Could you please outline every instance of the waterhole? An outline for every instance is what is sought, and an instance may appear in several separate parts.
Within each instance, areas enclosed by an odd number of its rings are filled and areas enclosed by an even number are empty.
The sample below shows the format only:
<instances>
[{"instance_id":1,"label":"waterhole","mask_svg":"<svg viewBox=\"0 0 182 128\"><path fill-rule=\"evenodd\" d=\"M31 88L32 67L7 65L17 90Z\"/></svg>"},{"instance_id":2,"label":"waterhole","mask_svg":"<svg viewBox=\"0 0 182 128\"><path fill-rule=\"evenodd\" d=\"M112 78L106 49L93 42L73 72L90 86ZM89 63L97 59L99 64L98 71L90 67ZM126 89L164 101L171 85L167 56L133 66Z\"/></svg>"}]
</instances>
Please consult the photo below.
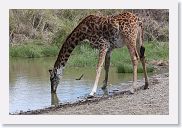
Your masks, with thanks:
<instances>
[{"instance_id":1,"label":"waterhole","mask_svg":"<svg viewBox=\"0 0 182 128\"><path fill-rule=\"evenodd\" d=\"M10 58L10 63L9 67L10 71L9 76L10 76L9 83L9 112L14 113L22 111L34 110L39 109L53 105L55 105L59 103L72 102L76 101L80 97L88 96L93 86L95 78L96 73L95 72L95 67L66 67L64 73L63 79L61 80L57 89L57 95L51 95L50 90L49 72L48 71L54 63L55 58L50 58L28 59L24 59ZM109 73L109 87L116 86L120 83L127 81L132 81L132 74L127 74L117 73L116 68L111 67ZM101 89L102 84L104 79L104 71L103 69L100 79L97 93L103 93ZM82 80L75 80L78 78L83 74ZM138 74L138 78L142 78L142 74Z\"/></svg>"}]
</instances>

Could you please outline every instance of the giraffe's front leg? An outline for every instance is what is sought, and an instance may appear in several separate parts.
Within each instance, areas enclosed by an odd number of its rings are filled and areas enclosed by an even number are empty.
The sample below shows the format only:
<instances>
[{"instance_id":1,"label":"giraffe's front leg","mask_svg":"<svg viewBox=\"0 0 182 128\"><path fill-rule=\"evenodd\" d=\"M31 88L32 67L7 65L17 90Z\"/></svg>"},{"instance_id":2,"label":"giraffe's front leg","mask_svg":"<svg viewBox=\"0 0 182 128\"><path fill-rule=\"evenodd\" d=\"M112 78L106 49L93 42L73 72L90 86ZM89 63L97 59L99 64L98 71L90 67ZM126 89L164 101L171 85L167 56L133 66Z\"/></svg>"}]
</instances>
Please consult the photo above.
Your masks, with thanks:
<instances>
[{"instance_id":1,"label":"giraffe's front leg","mask_svg":"<svg viewBox=\"0 0 182 128\"><path fill-rule=\"evenodd\" d=\"M106 89L106 88L108 84L108 76L110 64L110 62L111 50L108 50L106 54L105 61L105 66L104 64L105 72L105 81L104 79L102 88L103 90Z\"/></svg>"},{"instance_id":2,"label":"giraffe's front leg","mask_svg":"<svg viewBox=\"0 0 182 128\"><path fill-rule=\"evenodd\" d=\"M104 46L100 51L99 55L99 59L96 70L96 76L94 85L92 90L90 94L89 93L90 96L94 96L95 92L96 94L97 87L99 80L101 72L105 58L107 50L106 46L105 48Z\"/></svg>"}]
</instances>

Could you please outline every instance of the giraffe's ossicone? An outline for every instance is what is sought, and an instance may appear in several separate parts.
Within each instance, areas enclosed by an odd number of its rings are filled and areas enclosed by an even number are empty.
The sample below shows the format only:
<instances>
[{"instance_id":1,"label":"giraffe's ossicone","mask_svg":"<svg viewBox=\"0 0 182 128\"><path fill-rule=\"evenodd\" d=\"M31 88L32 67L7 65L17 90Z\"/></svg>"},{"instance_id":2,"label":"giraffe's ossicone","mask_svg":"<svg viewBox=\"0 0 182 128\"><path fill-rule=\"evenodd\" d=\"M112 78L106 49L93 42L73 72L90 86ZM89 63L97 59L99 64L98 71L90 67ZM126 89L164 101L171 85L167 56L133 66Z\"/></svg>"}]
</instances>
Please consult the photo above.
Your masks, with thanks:
<instances>
[{"instance_id":1,"label":"giraffe's ossicone","mask_svg":"<svg viewBox=\"0 0 182 128\"><path fill-rule=\"evenodd\" d=\"M87 42L94 48L99 49L99 58L98 63L96 69L96 76L94 85L92 90L89 96L93 96L96 92L102 67L105 61L104 69L105 67L105 77L104 84L102 88L105 89L108 83L108 75L110 62L110 58L112 50L116 48L121 48L126 45L128 49L131 59L133 66L133 85L131 88L131 93L134 93L135 87L137 83L137 72L138 60L140 59L143 67L145 80L145 84L144 89L148 88L148 81L145 63L145 54L144 56L145 49L143 43L143 25L142 21L140 21L138 17L133 14L129 12L124 12L117 15L104 17L104 16L89 15L79 23L77 27L69 34L62 46L54 65L54 68L51 70L49 70L50 74L51 88L51 92L56 93L57 87L59 83L60 78L63 74L63 70L69 57L76 46L86 41L83 40L88 40Z\"/></svg>"}]
</instances>

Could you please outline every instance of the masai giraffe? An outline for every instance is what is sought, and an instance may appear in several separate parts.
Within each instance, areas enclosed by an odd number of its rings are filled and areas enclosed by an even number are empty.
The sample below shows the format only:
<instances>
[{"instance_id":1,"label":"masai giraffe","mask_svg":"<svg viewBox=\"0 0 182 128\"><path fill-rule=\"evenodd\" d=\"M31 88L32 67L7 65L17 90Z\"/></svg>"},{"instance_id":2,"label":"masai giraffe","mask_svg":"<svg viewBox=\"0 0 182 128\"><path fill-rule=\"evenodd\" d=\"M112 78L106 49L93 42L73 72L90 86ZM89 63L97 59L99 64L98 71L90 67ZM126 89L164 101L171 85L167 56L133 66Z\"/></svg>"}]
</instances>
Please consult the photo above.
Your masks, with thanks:
<instances>
[{"instance_id":1,"label":"masai giraffe","mask_svg":"<svg viewBox=\"0 0 182 128\"><path fill-rule=\"evenodd\" d=\"M50 74L51 88L51 92L56 93L56 91L60 78L63 74L63 70L68 59L70 55L74 48L84 40L88 40L89 44L93 47L99 49L99 57L98 64L96 70L96 77L94 85L92 90L89 96L93 96L96 92L102 67L105 60L105 77L104 84L102 88L106 88L108 81L108 75L110 63L110 58L112 50L116 48L120 48L126 45L129 51L131 58L133 66L133 84L130 90L133 94L137 81L137 72L138 60L140 59L143 67L145 80L145 84L144 89L148 89L148 81L145 63L145 57L144 55L145 49L143 45L143 27L142 23L137 16L129 12L124 12L114 16L110 16L106 17L100 16L90 15L83 19L79 24L66 39L60 51L54 66L53 70L49 70Z\"/></svg>"}]
</instances>

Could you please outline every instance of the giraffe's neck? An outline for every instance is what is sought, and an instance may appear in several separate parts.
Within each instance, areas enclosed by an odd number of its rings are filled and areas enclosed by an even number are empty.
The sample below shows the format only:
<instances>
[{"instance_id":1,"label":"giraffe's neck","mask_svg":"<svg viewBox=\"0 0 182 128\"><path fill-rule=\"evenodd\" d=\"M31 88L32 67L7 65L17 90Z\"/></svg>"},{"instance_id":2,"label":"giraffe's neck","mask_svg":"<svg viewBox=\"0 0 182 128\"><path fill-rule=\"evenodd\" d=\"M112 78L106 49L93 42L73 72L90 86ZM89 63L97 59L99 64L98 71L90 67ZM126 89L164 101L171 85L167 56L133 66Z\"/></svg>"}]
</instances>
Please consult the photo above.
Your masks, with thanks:
<instances>
[{"instance_id":1,"label":"giraffe's neck","mask_svg":"<svg viewBox=\"0 0 182 128\"><path fill-rule=\"evenodd\" d=\"M74 49L78 44L81 40L82 41L84 36L80 32L74 31L67 37L67 38L65 42L63 44L60 51L59 50L59 54L56 61L54 65L54 69L58 70L57 71L57 75L58 74L62 75L63 74L63 70L67 62L69 57L70 57L70 55Z\"/></svg>"}]
</instances>

